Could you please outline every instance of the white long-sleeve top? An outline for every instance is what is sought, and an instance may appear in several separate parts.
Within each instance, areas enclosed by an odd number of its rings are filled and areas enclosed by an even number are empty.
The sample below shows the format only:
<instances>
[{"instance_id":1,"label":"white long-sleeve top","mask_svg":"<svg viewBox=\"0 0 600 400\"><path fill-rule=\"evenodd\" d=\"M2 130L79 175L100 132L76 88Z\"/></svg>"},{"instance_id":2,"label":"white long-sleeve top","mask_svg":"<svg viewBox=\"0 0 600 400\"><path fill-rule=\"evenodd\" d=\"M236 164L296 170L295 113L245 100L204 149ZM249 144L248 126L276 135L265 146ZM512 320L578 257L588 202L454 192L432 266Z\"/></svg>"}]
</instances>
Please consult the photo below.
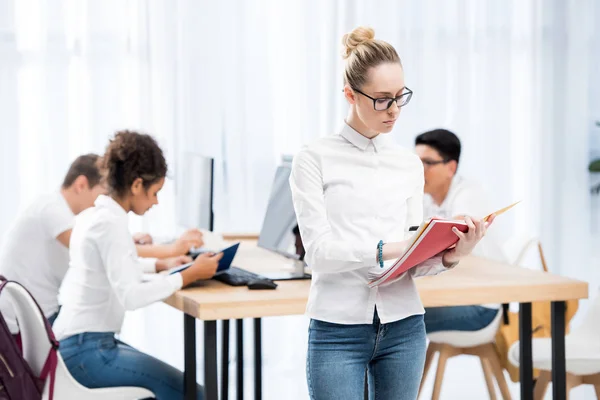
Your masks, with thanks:
<instances>
[{"instance_id":1,"label":"white long-sleeve top","mask_svg":"<svg viewBox=\"0 0 600 400\"><path fill-rule=\"evenodd\" d=\"M445 270L440 255L416 267L391 284L369 289L367 275L370 268L379 268L376 258L378 241L391 242L406 240L409 226L419 225L422 221L424 176L422 162L415 154L396 145L383 133L370 140L344 123L340 134L323 138L302 149L294 158L290 182L294 204L303 243L306 250L305 260L313 273L311 289L307 306L307 315L313 319L342 324L371 324L376 306L381 323L389 323L417 314L423 314L424 310L413 280L414 276L433 275Z\"/></svg>"},{"instance_id":2,"label":"white long-sleeve top","mask_svg":"<svg viewBox=\"0 0 600 400\"><path fill-rule=\"evenodd\" d=\"M59 340L75 334L86 332L120 332L126 310L134 310L164 299L182 287L182 275L178 273L149 281L143 281L143 273L156 272L155 267L156 260L138 258L135 246L128 228L128 216L124 209L110 197L101 195L95 202L95 207L86 210L77 216L70 243L70 266L61 289L63 304L53 329Z\"/></svg>"}]
</instances>

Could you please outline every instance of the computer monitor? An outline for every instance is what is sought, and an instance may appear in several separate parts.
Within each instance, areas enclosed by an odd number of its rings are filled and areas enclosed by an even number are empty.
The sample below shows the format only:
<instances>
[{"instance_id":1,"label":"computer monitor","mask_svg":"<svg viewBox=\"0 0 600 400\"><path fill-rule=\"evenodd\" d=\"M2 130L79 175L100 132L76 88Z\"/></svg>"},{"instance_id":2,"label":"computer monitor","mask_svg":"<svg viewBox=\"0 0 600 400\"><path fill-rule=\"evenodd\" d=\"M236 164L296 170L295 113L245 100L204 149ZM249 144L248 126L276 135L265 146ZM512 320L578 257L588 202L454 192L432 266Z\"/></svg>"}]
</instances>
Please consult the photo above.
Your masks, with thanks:
<instances>
[{"instance_id":1,"label":"computer monitor","mask_svg":"<svg viewBox=\"0 0 600 400\"><path fill-rule=\"evenodd\" d=\"M302 258L303 252L299 250L295 232L297 226L297 222L293 204L292 195L289 183L289 179L291 172L291 165L288 161L283 164L278 167L275 174L268 204L258 242L259 247L275 252L293 260L293 263L287 265L287 270L290 266L294 267L292 271L283 271L279 273L265 273L264 275L275 280L298 279L306 279L311 277L304 272L304 262L299 260Z\"/></svg>"},{"instance_id":2,"label":"computer monitor","mask_svg":"<svg viewBox=\"0 0 600 400\"><path fill-rule=\"evenodd\" d=\"M214 227L213 196L214 182L214 159L194 153L184 153L180 168L177 174L176 187L177 221L178 225L183 228L198 228L213 231Z\"/></svg>"},{"instance_id":3,"label":"computer monitor","mask_svg":"<svg viewBox=\"0 0 600 400\"><path fill-rule=\"evenodd\" d=\"M295 237L293 230L296 225L296 216L293 206L291 190L289 184L289 179L291 171L291 165L287 163L278 167L276 171L265 216L263 222L258 241L258 246L284 255L291 258L300 258L296 255L295 246Z\"/></svg>"}]
</instances>

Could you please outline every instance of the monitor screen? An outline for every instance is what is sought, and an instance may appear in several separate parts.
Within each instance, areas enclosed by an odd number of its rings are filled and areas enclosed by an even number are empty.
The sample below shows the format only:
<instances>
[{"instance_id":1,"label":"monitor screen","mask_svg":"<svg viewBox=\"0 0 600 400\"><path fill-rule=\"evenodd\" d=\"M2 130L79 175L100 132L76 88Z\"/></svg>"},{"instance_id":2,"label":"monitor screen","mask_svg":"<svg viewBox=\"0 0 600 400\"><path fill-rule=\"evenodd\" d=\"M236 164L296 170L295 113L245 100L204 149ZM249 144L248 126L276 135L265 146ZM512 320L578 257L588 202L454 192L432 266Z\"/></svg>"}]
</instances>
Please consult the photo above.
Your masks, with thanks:
<instances>
[{"instance_id":1,"label":"monitor screen","mask_svg":"<svg viewBox=\"0 0 600 400\"><path fill-rule=\"evenodd\" d=\"M176 186L177 222L182 228L197 228L212 231L214 227L213 224L213 175L214 161L212 158L193 153L185 153L176 178Z\"/></svg>"},{"instance_id":2,"label":"monitor screen","mask_svg":"<svg viewBox=\"0 0 600 400\"><path fill-rule=\"evenodd\" d=\"M258 242L258 246L287 256L293 258L302 258L297 253L296 235L293 233L296 226L296 217L292 200L292 195L289 183L289 179L291 171L291 166L288 162L277 168L271 191L266 213L264 219Z\"/></svg>"}]
</instances>

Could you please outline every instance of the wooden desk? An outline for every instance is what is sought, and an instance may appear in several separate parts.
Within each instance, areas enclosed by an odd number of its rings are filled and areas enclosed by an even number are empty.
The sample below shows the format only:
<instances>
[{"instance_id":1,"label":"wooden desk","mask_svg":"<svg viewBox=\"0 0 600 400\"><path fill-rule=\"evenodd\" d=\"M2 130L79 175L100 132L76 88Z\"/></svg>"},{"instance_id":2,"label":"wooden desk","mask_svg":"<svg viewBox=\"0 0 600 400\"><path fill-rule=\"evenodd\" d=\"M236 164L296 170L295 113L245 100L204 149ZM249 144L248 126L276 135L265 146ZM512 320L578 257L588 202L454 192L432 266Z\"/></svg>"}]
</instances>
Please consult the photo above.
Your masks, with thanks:
<instances>
[{"instance_id":1,"label":"wooden desk","mask_svg":"<svg viewBox=\"0 0 600 400\"><path fill-rule=\"evenodd\" d=\"M420 278L416 280L423 304L428 307L520 302L521 399L533 399L531 341L531 301L552 301L553 377L554 399L566 399L564 334L565 330L564 309L566 300L588 298L588 283L538 271L534 271L470 256L454 269L438 276ZM255 338L260 339L260 318L268 316L298 315L304 313L311 281L280 281L277 290L263 291L251 291L244 287L231 287L216 281L205 281L195 287L182 290L165 300L166 303L184 312L186 375L190 388L195 389L196 362L195 357L195 318L205 321L205 399L218 399L217 381L216 320L237 319L239 329L243 318L255 318ZM234 264L239 267L258 273L280 269L290 262L286 258L256 247L252 241L240 245ZM260 398L260 340L255 343L257 373L255 398ZM228 323L225 330L228 338L229 330Z\"/></svg>"}]
</instances>

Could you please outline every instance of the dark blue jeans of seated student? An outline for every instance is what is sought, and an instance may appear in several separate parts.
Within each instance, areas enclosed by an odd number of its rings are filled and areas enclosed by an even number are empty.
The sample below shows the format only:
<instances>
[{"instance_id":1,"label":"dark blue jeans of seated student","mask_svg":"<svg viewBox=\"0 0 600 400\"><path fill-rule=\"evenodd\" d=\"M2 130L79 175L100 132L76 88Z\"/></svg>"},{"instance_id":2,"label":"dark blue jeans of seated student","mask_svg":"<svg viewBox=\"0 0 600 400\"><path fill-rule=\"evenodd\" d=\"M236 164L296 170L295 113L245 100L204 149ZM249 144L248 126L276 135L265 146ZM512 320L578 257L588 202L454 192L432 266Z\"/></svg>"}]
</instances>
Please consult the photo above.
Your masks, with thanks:
<instances>
[{"instance_id":1,"label":"dark blue jeans of seated student","mask_svg":"<svg viewBox=\"0 0 600 400\"><path fill-rule=\"evenodd\" d=\"M500 310L476 305L474 306L455 306L426 308L426 312L424 317L426 332L431 333L441 331L478 331L488 326L498 314Z\"/></svg>"},{"instance_id":2,"label":"dark blue jeans of seated student","mask_svg":"<svg viewBox=\"0 0 600 400\"><path fill-rule=\"evenodd\" d=\"M153 392L157 400L183 399L184 393L184 377L182 372L171 366L155 358L143 353L120 341L116 340L113 333L84 333L69 337L60 341L60 353L71 375L81 384L89 388L99 388L123 386L143 387ZM197 399L203 399L203 388L197 384Z\"/></svg>"},{"instance_id":3,"label":"dark blue jeans of seated student","mask_svg":"<svg viewBox=\"0 0 600 400\"><path fill-rule=\"evenodd\" d=\"M314 320L310 320L307 362L307 378L310 397L313 400L363 400L364 394L365 369L368 371L369 400L416 400L424 367L426 347L426 338L424 324L422 315L415 315L402 320L386 324L381 324L376 312L372 324L343 325Z\"/></svg>"}]
</instances>

